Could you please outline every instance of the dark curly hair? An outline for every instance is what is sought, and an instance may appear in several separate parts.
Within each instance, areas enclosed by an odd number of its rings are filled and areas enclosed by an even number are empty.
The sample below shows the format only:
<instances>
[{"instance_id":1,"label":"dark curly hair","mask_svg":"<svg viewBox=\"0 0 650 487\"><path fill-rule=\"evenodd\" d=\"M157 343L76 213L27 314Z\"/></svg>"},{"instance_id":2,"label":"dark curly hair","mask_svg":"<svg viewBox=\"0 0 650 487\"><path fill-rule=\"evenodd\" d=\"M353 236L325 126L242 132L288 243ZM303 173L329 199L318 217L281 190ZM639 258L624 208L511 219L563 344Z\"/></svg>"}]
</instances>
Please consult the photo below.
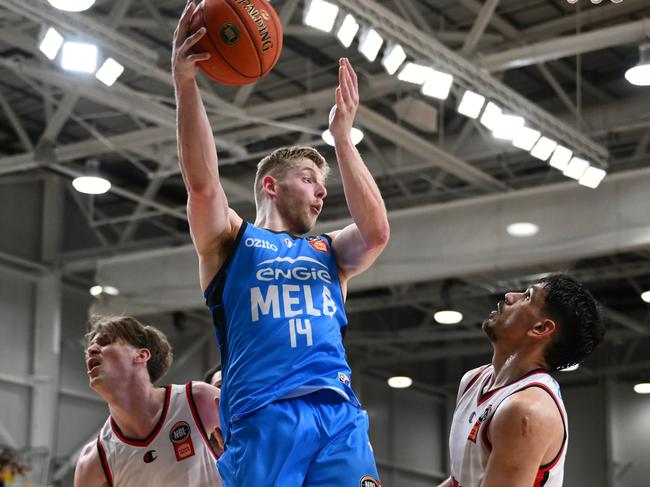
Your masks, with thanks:
<instances>
[{"instance_id":1,"label":"dark curly hair","mask_svg":"<svg viewBox=\"0 0 650 487\"><path fill-rule=\"evenodd\" d=\"M599 305L591 293L580 283L572 277L562 274L555 274L538 281L546 288L545 308L552 319L556 322L557 328L550 343L545 350L545 359L551 369L556 370L562 369L578 363L592 352L603 339L605 334L605 328L601 311Z\"/></svg>"}]
</instances>

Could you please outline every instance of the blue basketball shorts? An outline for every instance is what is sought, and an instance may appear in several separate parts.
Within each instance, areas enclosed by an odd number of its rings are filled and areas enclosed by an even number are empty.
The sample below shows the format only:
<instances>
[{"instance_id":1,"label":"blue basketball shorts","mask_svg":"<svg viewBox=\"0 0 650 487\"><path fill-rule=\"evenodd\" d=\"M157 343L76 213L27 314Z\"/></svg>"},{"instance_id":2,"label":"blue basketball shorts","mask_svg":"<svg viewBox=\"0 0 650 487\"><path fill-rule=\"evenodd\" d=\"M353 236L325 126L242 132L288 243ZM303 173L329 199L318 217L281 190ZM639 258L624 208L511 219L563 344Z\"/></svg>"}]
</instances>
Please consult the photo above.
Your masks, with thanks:
<instances>
[{"instance_id":1,"label":"blue basketball shorts","mask_svg":"<svg viewBox=\"0 0 650 487\"><path fill-rule=\"evenodd\" d=\"M225 453L218 460L218 468L225 487L257 486L264 487L380 487L377 469L368 436L368 417L365 411L349 403L333 390L321 390L304 396L276 401L231 424L227 436Z\"/></svg>"}]
</instances>

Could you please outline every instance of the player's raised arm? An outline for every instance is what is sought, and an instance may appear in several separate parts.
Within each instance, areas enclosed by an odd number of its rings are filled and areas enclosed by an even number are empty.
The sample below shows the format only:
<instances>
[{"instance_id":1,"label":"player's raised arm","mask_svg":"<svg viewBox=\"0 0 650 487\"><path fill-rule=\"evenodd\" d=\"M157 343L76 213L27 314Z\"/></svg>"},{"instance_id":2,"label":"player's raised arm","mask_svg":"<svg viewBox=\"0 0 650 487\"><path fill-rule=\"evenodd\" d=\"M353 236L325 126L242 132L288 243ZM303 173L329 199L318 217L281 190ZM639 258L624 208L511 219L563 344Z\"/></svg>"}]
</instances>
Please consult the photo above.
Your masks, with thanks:
<instances>
[{"instance_id":1,"label":"player's raised arm","mask_svg":"<svg viewBox=\"0 0 650 487\"><path fill-rule=\"evenodd\" d=\"M386 210L381 194L371 174L351 140L350 133L359 103L359 98L357 77L349 61L345 58L340 60L339 69L339 85L336 91L336 112L329 128L334 138L336 154L342 178L346 201L354 223L340 231L333 233L333 246L337 256L337 263L345 280L366 270L377 258L388 242L390 233Z\"/></svg>"},{"instance_id":2,"label":"player's raised arm","mask_svg":"<svg viewBox=\"0 0 650 487\"><path fill-rule=\"evenodd\" d=\"M216 148L212 131L196 80L197 62L206 60L211 56L207 53L193 53L192 48L206 32L203 27L191 36L187 36L190 20L195 7L192 0L188 0L174 34L172 60L172 70L175 88L177 121L177 138L179 162L184 183L188 193L188 214L191 234L200 259L200 277L202 288L206 287L224 260L224 244L236 234L237 216L229 210L226 195L220 183Z\"/></svg>"}]
</instances>

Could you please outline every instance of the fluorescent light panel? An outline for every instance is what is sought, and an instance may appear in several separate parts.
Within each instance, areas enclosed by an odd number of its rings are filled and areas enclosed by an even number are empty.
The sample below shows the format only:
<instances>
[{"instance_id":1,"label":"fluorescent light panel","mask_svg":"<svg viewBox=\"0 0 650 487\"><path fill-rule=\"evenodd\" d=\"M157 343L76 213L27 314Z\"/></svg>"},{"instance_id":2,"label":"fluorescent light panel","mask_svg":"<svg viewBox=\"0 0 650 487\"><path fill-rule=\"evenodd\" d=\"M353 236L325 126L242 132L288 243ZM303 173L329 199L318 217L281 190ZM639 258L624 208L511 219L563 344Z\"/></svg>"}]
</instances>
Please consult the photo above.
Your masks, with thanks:
<instances>
[{"instance_id":1,"label":"fluorescent light panel","mask_svg":"<svg viewBox=\"0 0 650 487\"><path fill-rule=\"evenodd\" d=\"M475 119L479 116L485 102L485 97L469 90L466 90L461 101L458 107L458 112L470 118Z\"/></svg>"},{"instance_id":2,"label":"fluorescent light panel","mask_svg":"<svg viewBox=\"0 0 650 487\"><path fill-rule=\"evenodd\" d=\"M360 39L359 50L369 61L374 62L384 42L384 40L376 30L369 28L363 32Z\"/></svg>"},{"instance_id":3,"label":"fluorescent light panel","mask_svg":"<svg viewBox=\"0 0 650 487\"><path fill-rule=\"evenodd\" d=\"M97 47L92 44L73 42L65 42L63 45L61 60L61 65L65 70L87 73L94 73L97 68L97 58L98 54Z\"/></svg>"},{"instance_id":4,"label":"fluorescent light panel","mask_svg":"<svg viewBox=\"0 0 650 487\"><path fill-rule=\"evenodd\" d=\"M539 139L541 135L539 131L528 127L523 126L517 129L512 140L513 146L528 151L532 150L536 143Z\"/></svg>"},{"instance_id":5,"label":"fluorescent light panel","mask_svg":"<svg viewBox=\"0 0 650 487\"><path fill-rule=\"evenodd\" d=\"M95 2L95 0L48 0L49 3L54 7L60 10L72 12L79 12L84 11L90 8Z\"/></svg>"},{"instance_id":6,"label":"fluorescent light panel","mask_svg":"<svg viewBox=\"0 0 650 487\"><path fill-rule=\"evenodd\" d=\"M392 44L386 51L382 60L382 64L386 70L388 74L392 75L396 72L406 59L407 56L404 50L400 44Z\"/></svg>"},{"instance_id":7,"label":"fluorescent light panel","mask_svg":"<svg viewBox=\"0 0 650 487\"><path fill-rule=\"evenodd\" d=\"M543 161L547 161L553 152L556 148L558 144L554 141L546 137L542 136L537 142L531 151L532 156Z\"/></svg>"},{"instance_id":8,"label":"fluorescent light panel","mask_svg":"<svg viewBox=\"0 0 650 487\"><path fill-rule=\"evenodd\" d=\"M520 116L502 114L498 119L492 133L495 138L512 141L516 131L525 125L525 120Z\"/></svg>"},{"instance_id":9,"label":"fluorescent light panel","mask_svg":"<svg viewBox=\"0 0 650 487\"><path fill-rule=\"evenodd\" d=\"M553 152L553 154L549 162L550 166L563 171L567 168L570 161L572 157L572 151L564 146L558 145Z\"/></svg>"},{"instance_id":10,"label":"fluorescent light panel","mask_svg":"<svg viewBox=\"0 0 650 487\"><path fill-rule=\"evenodd\" d=\"M573 157L563 172L564 175L571 178L576 180L580 180L585 173L586 169L590 166L589 162L583 159L577 157Z\"/></svg>"},{"instance_id":11,"label":"fluorescent light panel","mask_svg":"<svg viewBox=\"0 0 650 487\"><path fill-rule=\"evenodd\" d=\"M591 166L585 170L585 172L579 180L579 184L593 189L597 188L606 175L607 174L605 170Z\"/></svg>"},{"instance_id":12,"label":"fluorescent light panel","mask_svg":"<svg viewBox=\"0 0 650 487\"><path fill-rule=\"evenodd\" d=\"M325 32L331 32L333 28L339 9L338 5L322 0L312 0L307 4L303 22L309 26Z\"/></svg>"},{"instance_id":13,"label":"fluorescent light panel","mask_svg":"<svg viewBox=\"0 0 650 487\"><path fill-rule=\"evenodd\" d=\"M515 222L507 226L506 230L509 235L518 238L524 238L531 237L537 234L539 230L539 226L533 223L529 222Z\"/></svg>"},{"instance_id":14,"label":"fluorescent light panel","mask_svg":"<svg viewBox=\"0 0 650 487\"><path fill-rule=\"evenodd\" d=\"M425 82L422 88L422 92L424 95L444 100L448 97L453 81L453 76L436 70L432 69L430 74L430 78Z\"/></svg>"},{"instance_id":15,"label":"fluorescent light panel","mask_svg":"<svg viewBox=\"0 0 650 487\"><path fill-rule=\"evenodd\" d=\"M351 14L347 14L345 17L343 22L337 32L337 37L344 47L348 48L352 43L360 27L357 21Z\"/></svg>"},{"instance_id":16,"label":"fluorescent light panel","mask_svg":"<svg viewBox=\"0 0 650 487\"><path fill-rule=\"evenodd\" d=\"M398 74L398 79L407 82L422 85L431 78L433 70L431 67L426 66L411 62L407 62Z\"/></svg>"},{"instance_id":17,"label":"fluorescent light panel","mask_svg":"<svg viewBox=\"0 0 650 487\"><path fill-rule=\"evenodd\" d=\"M63 38L56 29L50 27L47 31L41 43L40 42L39 48L50 60L54 59L58 53L63 43Z\"/></svg>"},{"instance_id":18,"label":"fluorescent light panel","mask_svg":"<svg viewBox=\"0 0 650 487\"><path fill-rule=\"evenodd\" d=\"M108 86L112 86L124 70L123 66L112 58L108 58L103 64L100 68L95 75L97 79L101 81Z\"/></svg>"},{"instance_id":19,"label":"fluorescent light panel","mask_svg":"<svg viewBox=\"0 0 650 487\"><path fill-rule=\"evenodd\" d=\"M490 130L493 130L497 125L498 121L502 114L502 109L492 102L488 102L486 107L480 120L483 125Z\"/></svg>"}]
</instances>

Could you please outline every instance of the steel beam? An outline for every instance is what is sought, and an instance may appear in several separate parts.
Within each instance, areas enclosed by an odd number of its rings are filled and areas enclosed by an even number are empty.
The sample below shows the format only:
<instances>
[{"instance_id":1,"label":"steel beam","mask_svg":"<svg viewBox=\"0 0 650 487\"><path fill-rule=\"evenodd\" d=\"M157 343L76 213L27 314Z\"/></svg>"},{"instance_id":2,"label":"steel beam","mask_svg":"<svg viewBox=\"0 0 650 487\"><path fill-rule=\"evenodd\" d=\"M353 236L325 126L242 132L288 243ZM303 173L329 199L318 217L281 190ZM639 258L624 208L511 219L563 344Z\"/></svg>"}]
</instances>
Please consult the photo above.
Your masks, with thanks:
<instances>
[{"instance_id":1,"label":"steel beam","mask_svg":"<svg viewBox=\"0 0 650 487\"><path fill-rule=\"evenodd\" d=\"M500 0L487 0L484 4L479 13L479 14L466 38L460 51L462 55L468 57L474 52L483 34L489 23Z\"/></svg>"}]
</instances>

